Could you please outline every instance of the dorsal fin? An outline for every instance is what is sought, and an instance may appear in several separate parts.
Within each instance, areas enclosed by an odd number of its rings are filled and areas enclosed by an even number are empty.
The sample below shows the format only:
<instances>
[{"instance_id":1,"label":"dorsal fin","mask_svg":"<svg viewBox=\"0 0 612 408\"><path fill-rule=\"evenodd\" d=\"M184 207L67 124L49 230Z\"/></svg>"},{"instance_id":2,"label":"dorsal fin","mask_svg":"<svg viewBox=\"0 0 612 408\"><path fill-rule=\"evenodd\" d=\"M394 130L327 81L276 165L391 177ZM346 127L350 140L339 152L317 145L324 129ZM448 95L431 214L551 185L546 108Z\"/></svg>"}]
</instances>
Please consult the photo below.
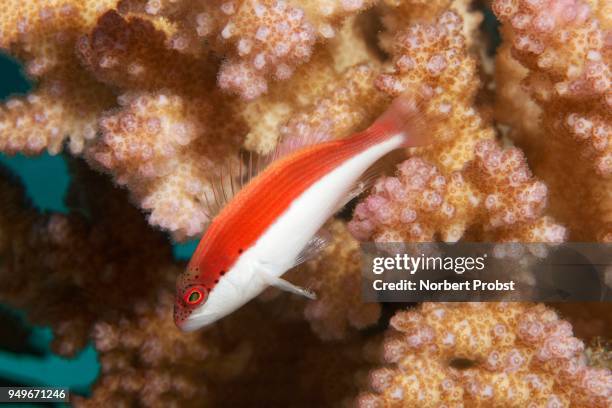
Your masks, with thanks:
<instances>
[{"instance_id":1,"label":"dorsal fin","mask_svg":"<svg viewBox=\"0 0 612 408\"><path fill-rule=\"evenodd\" d=\"M272 161L276 160L305 147L322 143L331 139L331 135L323 130L303 129L299 126L295 126L294 133L290 133L286 130L283 131L283 135L281 139L277 144L271 155Z\"/></svg>"},{"instance_id":2,"label":"dorsal fin","mask_svg":"<svg viewBox=\"0 0 612 408\"><path fill-rule=\"evenodd\" d=\"M243 175L244 167L242 156L237 157L231 156L224 163L216 167L216 171L213 174L209 185L211 190L204 192L204 203L206 208L207 214L210 219L214 218L221 210L238 192L242 187L242 180L247 178Z\"/></svg>"},{"instance_id":3,"label":"dorsal fin","mask_svg":"<svg viewBox=\"0 0 612 408\"><path fill-rule=\"evenodd\" d=\"M314 143L312 138L298 137L296 140L292 139L279 143L274 151L266 155L262 155L249 151L240 151L238 157L230 157L223 165L219 166L216 175L210 184L210 191L204 194L206 210L210 219L214 218L222 209L243 187L264 170L273 162L295 151L310 145L327 141L328 137L322 137ZM338 203L337 212L341 209L351 200L371 188L375 181L383 174L392 172L393 167L399 160L395 155L404 155L400 150L378 161L365 172L347 195Z\"/></svg>"},{"instance_id":4,"label":"dorsal fin","mask_svg":"<svg viewBox=\"0 0 612 408\"><path fill-rule=\"evenodd\" d=\"M263 155L250 151L241 150L237 160L233 157L228 159L226 164L218 167L218 173L210 184L210 193L204 194L207 213L211 219L218 214L221 210L243 187L264 170L273 162L284 157L293 152L308 146L324 142L330 139L330 135L324 132L297 132L293 134L284 131L284 136L272 152Z\"/></svg>"},{"instance_id":5,"label":"dorsal fin","mask_svg":"<svg viewBox=\"0 0 612 408\"><path fill-rule=\"evenodd\" d=\"M216 167L214 171L209 185L211 189L204 194L204 202L207 213L210 219L214 218L234 197L240 190L267 167L271 161L270 155L262 155L249 151L241 150L237 156L231 156L222 164Z\"/></svg>"}]
</instances>

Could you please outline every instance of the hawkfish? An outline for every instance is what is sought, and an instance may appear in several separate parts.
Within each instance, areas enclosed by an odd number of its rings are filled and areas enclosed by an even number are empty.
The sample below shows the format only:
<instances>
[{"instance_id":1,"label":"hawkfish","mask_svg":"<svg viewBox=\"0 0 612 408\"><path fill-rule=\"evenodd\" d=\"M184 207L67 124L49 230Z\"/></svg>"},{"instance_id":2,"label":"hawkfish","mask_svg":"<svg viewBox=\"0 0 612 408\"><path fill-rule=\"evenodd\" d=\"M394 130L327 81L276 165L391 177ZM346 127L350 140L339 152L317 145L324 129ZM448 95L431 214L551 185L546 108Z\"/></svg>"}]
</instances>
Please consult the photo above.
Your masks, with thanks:
<instances>
[{"instance_id":1,"label":"hawkfish","mask_svg":"<svg viewBox=\"0 0 612 408\"><path fill-rule=\"evenodd\" d=\"M177 277L174 316L176 325L183 331L192 331L208 325L230 314L271 286L313 299L317 296L311 290L297 286L282 278L283 274L295 266L307 260L322 249L327 241L325 234L320 232L323 225L353 197L370 185L365 179L375 179L367 173L379 159L396 149L424 145L427 131L420 107L415 98L403 95L396 98L382 115L367 129L345 138L312 144L291 143L293 148L280 154L260 172L242 186L213 219L202 237L185 270Z\"/></svg>"}]
</instances>

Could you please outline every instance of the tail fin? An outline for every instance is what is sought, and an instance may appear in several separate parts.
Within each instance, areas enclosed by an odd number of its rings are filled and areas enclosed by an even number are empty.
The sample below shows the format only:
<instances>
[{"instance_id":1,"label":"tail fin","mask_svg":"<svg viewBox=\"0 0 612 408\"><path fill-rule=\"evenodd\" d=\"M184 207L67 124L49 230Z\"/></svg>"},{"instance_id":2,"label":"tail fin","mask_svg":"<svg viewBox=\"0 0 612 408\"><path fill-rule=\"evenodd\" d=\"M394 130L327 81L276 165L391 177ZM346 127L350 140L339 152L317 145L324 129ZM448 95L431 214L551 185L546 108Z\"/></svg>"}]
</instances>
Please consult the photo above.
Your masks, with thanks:
<instances>
[{"instance_id":1,"label":"tail fin","mask_svg":"<svg viewBox=\"0 0 612 408\"><path fill-rule=\"evenodd\" d=\"M429 130L425 121L426 117L423 99L416 95L402 94L394 99L391 104L387 109L374 123L371 127L382 127L388 132L395 134L402 133L405 138L404 147L413 147L425 145L430 143Z\"/></svg>"}]
</instances>

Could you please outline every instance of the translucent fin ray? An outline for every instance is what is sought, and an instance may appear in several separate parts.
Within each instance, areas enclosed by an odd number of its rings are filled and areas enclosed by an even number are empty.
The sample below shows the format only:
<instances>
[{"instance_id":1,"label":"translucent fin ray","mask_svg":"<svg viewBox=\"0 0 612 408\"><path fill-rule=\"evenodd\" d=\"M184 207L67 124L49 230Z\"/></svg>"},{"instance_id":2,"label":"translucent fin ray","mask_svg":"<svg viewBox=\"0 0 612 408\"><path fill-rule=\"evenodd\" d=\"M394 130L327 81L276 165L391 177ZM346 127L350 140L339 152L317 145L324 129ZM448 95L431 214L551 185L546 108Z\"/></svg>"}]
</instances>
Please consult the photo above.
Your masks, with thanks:
<instances>
[{"instance_id":1,"label":"translucent fin ray","mask_svg":"<svg viewBox=\"0 0 612 408\"><path fill-rule=\"evenodd\" d=\"M286 280L271 274L264 269L258 269L259 273L261 277L268 285L273 286L281 290L296 294L307 298L313 300L317 298L315 293L312 290L298 286Z\"/></svg>"},{"instance_id":2,"label":"translucent fin ray","mask_svg":"<svg viewBox=\"0 0 612 408\"><path fill-rule=\"evenodd\" d=\"M271 153L263 155L248 151L241 150L238 159L231 158L227 160L226 164L219 167L219 175L210 183L210 191L204 194L206 209L210 218L216 216L227 203L247 184L261 173L273 162L305 147L328 141L331 137L324 132L316 132L312 134L304 134L285 136Z\"/></svg>"},{"instance_id":3,"label":"translucent fin ray","mask_svg":"<svg viewBox=\"0 0 612 408\"><path fill-rule=\"evenodd\" d=\"M241 168L240 164L241 160L234 157L229 157L225 163L217 167L217 172L210 181L209 188L204 194L203 204L204 204L208 215L211 219L218 214L221 210L238 192L241 188L239 181L240 169L236 175L236 168Z\"/></svg>"},{"instance_id":4,"label":"translucent fin ray","mask_svg":"<svg viewBox=\"0 0 612 408\"><path fill-rule=\"evenodd\" d=\"M313 258L321 252L331 241L331 234L327 230L322 228L310 240L307 244L298 255L294 261L292 268L307 261Z\"/></svg>"},{"instance_id":5,"label":"translucent fin ray","mask_svg":"<svg viewBox=\"0 0 612 408\"><path fill-rule=\"evenodd\" d=\"M312 131L309 133L301 133L294 135L289 135L282 138L278 143L271 155L270 159L273 161L288 155L296 151L306 147L322 143L330 140L332 138L328 133L320 131Z\"/></svg>"}]
</instances>

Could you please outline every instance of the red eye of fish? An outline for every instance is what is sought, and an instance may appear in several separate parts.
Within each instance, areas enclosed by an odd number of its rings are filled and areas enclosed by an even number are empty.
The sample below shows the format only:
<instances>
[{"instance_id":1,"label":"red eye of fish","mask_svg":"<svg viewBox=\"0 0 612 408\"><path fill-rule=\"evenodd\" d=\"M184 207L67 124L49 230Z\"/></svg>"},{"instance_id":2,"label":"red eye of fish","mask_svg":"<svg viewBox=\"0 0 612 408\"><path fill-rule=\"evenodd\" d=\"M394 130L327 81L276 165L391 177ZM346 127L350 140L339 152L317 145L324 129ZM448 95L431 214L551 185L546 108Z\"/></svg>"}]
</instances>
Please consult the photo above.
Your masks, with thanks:
<instances>
[{"instance_id":1,"label":"red eye of fish","mask_svg":"<svg viewBox=\"0 0 612 408\"><path fill-rule=\"evenodd\" d=\"M194 287L190 289L185 293L184 298L185 302L189 305L196 305L200 303L201 303L204 298L204 294L203 290L199 287Z\"/></svg>"}]
</instances>

